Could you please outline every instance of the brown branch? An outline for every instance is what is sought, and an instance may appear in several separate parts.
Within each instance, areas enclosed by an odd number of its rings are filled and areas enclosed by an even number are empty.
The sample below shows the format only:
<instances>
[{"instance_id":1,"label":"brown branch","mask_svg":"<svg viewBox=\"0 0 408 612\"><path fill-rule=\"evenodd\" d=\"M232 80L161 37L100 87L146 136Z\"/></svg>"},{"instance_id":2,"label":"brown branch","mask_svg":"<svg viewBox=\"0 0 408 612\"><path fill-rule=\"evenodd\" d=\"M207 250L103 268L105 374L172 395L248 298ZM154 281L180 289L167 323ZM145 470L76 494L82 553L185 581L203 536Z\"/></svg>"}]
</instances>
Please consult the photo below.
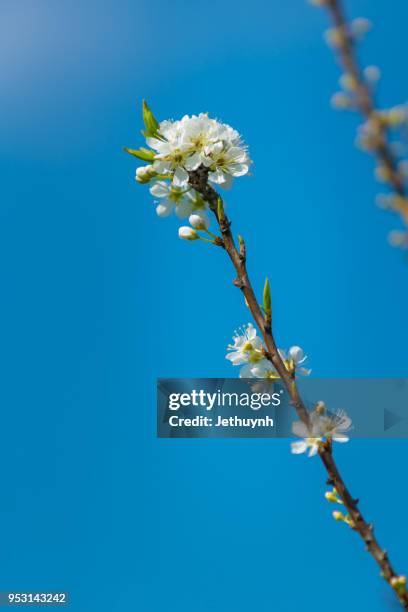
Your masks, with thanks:
<instances>
[{"instance_id":1,"label":"brown branch","mask_svg":"<svg viewBox=\"0 0 408 612\"><path fill-rule=\"evenodd\" d=\"M234 283L242 292L256 324L263 337L267 351L266 355L276 369L289 395L291 402L298 416L306 425L310 424L309 413L299 393L294 374L288 371L284 362L279 354L270 323L262 312L251 284L246 265L246 250L244 242L240 240L239 250L237 248L230 227L231 223L225 214L220 196L208 183L208 169L202 166L197 170L190 173L189 183L207 201L217 220L222 236L222 245L231 260L237 275ZM352 497L338 469L334 459L331 442L327 441L319 447L319 455L328 474L328 484L335 487L348 512L353 524L353 528L361 537L365 543L368 551L380 567L381 574L394 590L403 608L408 611L408 593L405 586L397 590L393 584L398 577L391 564L387 554L379 545L374 535L372 525L366 522L358 507L358 501ZM221 200L221 206L218 205Z\"/></svg>"},{"instance_id":2,"label":"brown branch","mask_svg":"<svg viewBox=\"0 0 408 612\"><path fill-rule=\"evenodd\" d=\"M379 163L386 171L387 181L395 192L401 199L396 210L400 215L404 223L408 226L408 206L407 191L404 178L398 168L398 161L393 151L388 138L387 126L382 118L380 110L376 107L372 92L363 76L358 63L355 47L355 41L348 22L345 17L343 8L340 0L326 0L324 5L328 12L338 35L338 42L336 46L338 60L345 73L351 76L355 85L354 90L357 109L363 117L376 126L376 143L373 149Z\"/></svg>"}]
</instances>

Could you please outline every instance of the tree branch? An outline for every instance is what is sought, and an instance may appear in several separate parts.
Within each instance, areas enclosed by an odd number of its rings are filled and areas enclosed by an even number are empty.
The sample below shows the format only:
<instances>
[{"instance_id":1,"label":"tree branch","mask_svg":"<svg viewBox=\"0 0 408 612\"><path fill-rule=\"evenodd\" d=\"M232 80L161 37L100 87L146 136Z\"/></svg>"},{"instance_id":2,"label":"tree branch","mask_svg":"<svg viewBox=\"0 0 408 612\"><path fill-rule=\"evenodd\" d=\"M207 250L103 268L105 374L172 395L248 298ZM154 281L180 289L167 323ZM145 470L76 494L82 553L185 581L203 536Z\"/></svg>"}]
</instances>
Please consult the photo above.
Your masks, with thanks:
<instances>
[{"instance_id":1,"label":"tree branch","mask_svg":"<svg viewBox=\"0 0 408 612\"><path fill-rule=\"evenodd\" d=\"M362 75L357 59L354 40L340 0L326 0L324 6L328 11L338 35L336 47L338 60L345 73L352 77L354 84L354 90L357 109L364 118L371 122L376 128L376 142L373 151L380 165L385 168L387 180L393 190L401 199L395 209L399 214L403 222L408 226L408 200L404 177L398 168L398 161L393 151L388 138L387 126L382 118L380 110L376 107L372 92L370 88Z\"/></svg>"},{"instance_id":2,"label":"tree branch","mask_svg":"<svg viewBox=\"0 0 408 612\"><path fill-rule=\"evenodd\" d=\"M246 265L246 250L244 242L240 239L240 249L237 248L230 228L231 224L224 212L222 200L218 194L208 183L208 169L201 165L197 170L189 173L189 184L199 193L209 205L215 216L222 235L222 245L231 260L237 275L234 284L242 291L253 318L263 337L268 352L266 356L271 362L277 371L289 395L292 404L299 418L309 427L310 422L309 413L298 391L294 373L289 372L278 351L270 323L263 315L251 284ZM402 607L408 611L408 593L405 586L395 588L395 581L400 577L394 570L386 552L380 547L374 534L372 525L365 520L358 507L358 500L354 499L348 489L338 469L334 459L331 442L327 441L319 447L319 455L328 475L328 484L335 487L348 512L353 524L353 528L361 537L365 543L368 551L380 567L381 574L394 590Z\"/></svg>"}]
</instances>

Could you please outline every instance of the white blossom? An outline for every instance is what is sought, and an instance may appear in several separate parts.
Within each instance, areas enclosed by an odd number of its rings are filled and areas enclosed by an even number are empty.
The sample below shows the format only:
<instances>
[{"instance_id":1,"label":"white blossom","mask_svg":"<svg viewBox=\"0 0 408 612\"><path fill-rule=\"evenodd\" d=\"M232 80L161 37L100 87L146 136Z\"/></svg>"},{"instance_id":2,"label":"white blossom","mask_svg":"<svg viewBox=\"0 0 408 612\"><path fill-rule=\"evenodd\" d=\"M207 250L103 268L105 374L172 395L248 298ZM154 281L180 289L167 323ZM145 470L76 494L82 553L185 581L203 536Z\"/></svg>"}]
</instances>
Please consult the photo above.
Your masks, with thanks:
<instances>
[{"instance_id":1,"label":"white blossom","mask_svg":"<svg viewBox=\"0 0 408 612\"><path fill-rule=\"evenodd\" d=\"M230 360L233 365L236 366L245 364L240 371L240 378L252 378L253 376L251 370L253 366L263 360L264 358L262 351L263 346L255 328L250 322L248 325L241 328L237 331L233 338L233 344L228 345L229 354L227 353L226 358Z\"/></svg>"},{"instance_id":2,"label":"white blossom","mask_svg":"<svg viewBox=\"0 0 408 612\"><path fill-rule=\"evenodd\" d=\"M264 348L261 340L257 334L255 327L250 323L242 328L233 336L233 344L228 346L229 353L226 356L234 366L243 365L240 372L240 378L251 378L275 380L281 378L271 360L266 358ZM288 370L303 375L309 375L312 370L302 367L307 358L301 348L297 346L293 346L287 351L279 349L280 356Z\"/></svg>"},{"instance_id":3,"label":"white blossom","mask_svg":"<svg viewBox=\"0 0 408 612\"><path fill-rule=\"evenodd\" d=\"M248 173L249 169L250 161L245 150L237 146L230 146L223 141L219 141L206 147L202 159L204 165L208 167L210 171L208 177L211 182L218 184L222 187L227 188L231 186L234 177L242 176Z\"/></svg>"},{"instance_id":4,"label":"white blossom","mask_svg":"<svg viewBox=\"0 0 408 612\"><path fill-rule=\"evenodd\" d=\"M286 366L289 370L293 369L299 374L306 376L310 375L311 370L302 366L307 359L302 348L298 346L291 346L287 352L283 349L279 349L280 355L284 361Z\"/></svg>"},{"instance_id":5,"label":"white blossom","mask_svg":"<svg viewBox=\"0 0 408 612\"><path fill-rule=\"evenodd\" d=\"M341 443L349 441L349 437L346 435L352 427L352 423L351 419L344 410L339 410L331 414L325 414L319 415L317 425L322 436L330 438L334 441Z\"/></svg>"},{"instance_id":6,"label":"white blossom","mask_svg":"<svg viewBox=\"0 0 408 612\"><path fill-rule=\"evenodd\" d=\"M319 408L309 413L309 425L300 420L293 423L292 428L292 432L303 440L292 442L291 447L292 453L297 454L308 452L309 457L314 455L318 452L319 446L323 443L324 439L328 439L342 443L349 441L347 434L351 428L352 424L351 418L342 410L332 413L328 413L324 412L324 404L320 401L317 406Z\"/></svg>"},{"instance_id":7,"label":"white blossom","mask_svg":"<svg viewBox=\"0 0 408 612\"><path fill-rule=\"evenodd\" d=\"M292 442L291 445L291 450L293 454L300 454L304 453L308 451L308 456L311 457L317 454L319 447L319 443L321 442L321 438L306 437L300 441Z\"/></svg>"},{"instance_id":8,"label":"white blossom","mask_svg":"<svg viewBox=\"0 0 408 612\"><path fill-rule=\"evenodd\" d=\"M179 218L184 218L190 215L193 209L194 196L191 189L183 189L175 186L164 181L157 181L151 186L150 191L151 194L160 200L156 208L157 216L166 217L174 210Z\"/></svg>"}]
</instances>

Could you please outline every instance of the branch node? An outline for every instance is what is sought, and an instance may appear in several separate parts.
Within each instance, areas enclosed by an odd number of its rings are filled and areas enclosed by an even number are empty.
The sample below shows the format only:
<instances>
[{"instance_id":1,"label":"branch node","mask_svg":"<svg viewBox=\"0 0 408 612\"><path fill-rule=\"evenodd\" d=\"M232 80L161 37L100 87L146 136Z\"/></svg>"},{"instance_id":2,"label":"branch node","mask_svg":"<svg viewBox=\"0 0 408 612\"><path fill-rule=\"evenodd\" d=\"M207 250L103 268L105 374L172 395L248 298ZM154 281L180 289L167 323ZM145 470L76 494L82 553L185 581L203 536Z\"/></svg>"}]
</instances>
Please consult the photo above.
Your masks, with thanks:
<instances>
[{"instance_id":1,"label":"branch node","mask_svg":"<svg viewBox=\"0 0 408 612\"><path fill-rule=\"evenodd\" d=\"M241 289L243 289L245 285L242 279L238 277L237 278L233 280L233 284L237 287Z\"/></svg>"}]
</instances>

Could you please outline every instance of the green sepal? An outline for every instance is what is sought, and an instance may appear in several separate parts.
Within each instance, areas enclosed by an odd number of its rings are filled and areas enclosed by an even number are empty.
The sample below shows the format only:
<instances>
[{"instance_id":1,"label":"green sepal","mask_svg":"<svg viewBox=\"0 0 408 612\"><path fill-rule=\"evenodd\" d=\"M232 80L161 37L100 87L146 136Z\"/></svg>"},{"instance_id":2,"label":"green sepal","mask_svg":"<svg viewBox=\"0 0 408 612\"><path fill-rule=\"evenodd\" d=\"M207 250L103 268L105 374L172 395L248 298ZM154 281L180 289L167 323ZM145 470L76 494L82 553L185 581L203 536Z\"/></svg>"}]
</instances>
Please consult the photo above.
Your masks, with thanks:
<instances>
[{"instance_id":1,"label":"green sepal","mask_svg":"<svg viewBox=\"0 0 408 612\"><path fill-rule=\"evenodd\" d=\"M154 116L150 108L145 100L143 100L143 120L146 130L146 134L149 136L155 136L158 132L159 127L159 123Z\"/></svg>"},{"instance_id":2,"label":"green sepal","mask_svg":"<svg viewBox=\"0 0 408 612\"><path fill-rule=\"evenodd\" d=\"M148 149L144 148L143 147L137 150L131 149L126 147L125 146L124 151L133 156L144 161L146 161L150 162L154 160L154 152Z\"/></svg>"}]
</instances>

